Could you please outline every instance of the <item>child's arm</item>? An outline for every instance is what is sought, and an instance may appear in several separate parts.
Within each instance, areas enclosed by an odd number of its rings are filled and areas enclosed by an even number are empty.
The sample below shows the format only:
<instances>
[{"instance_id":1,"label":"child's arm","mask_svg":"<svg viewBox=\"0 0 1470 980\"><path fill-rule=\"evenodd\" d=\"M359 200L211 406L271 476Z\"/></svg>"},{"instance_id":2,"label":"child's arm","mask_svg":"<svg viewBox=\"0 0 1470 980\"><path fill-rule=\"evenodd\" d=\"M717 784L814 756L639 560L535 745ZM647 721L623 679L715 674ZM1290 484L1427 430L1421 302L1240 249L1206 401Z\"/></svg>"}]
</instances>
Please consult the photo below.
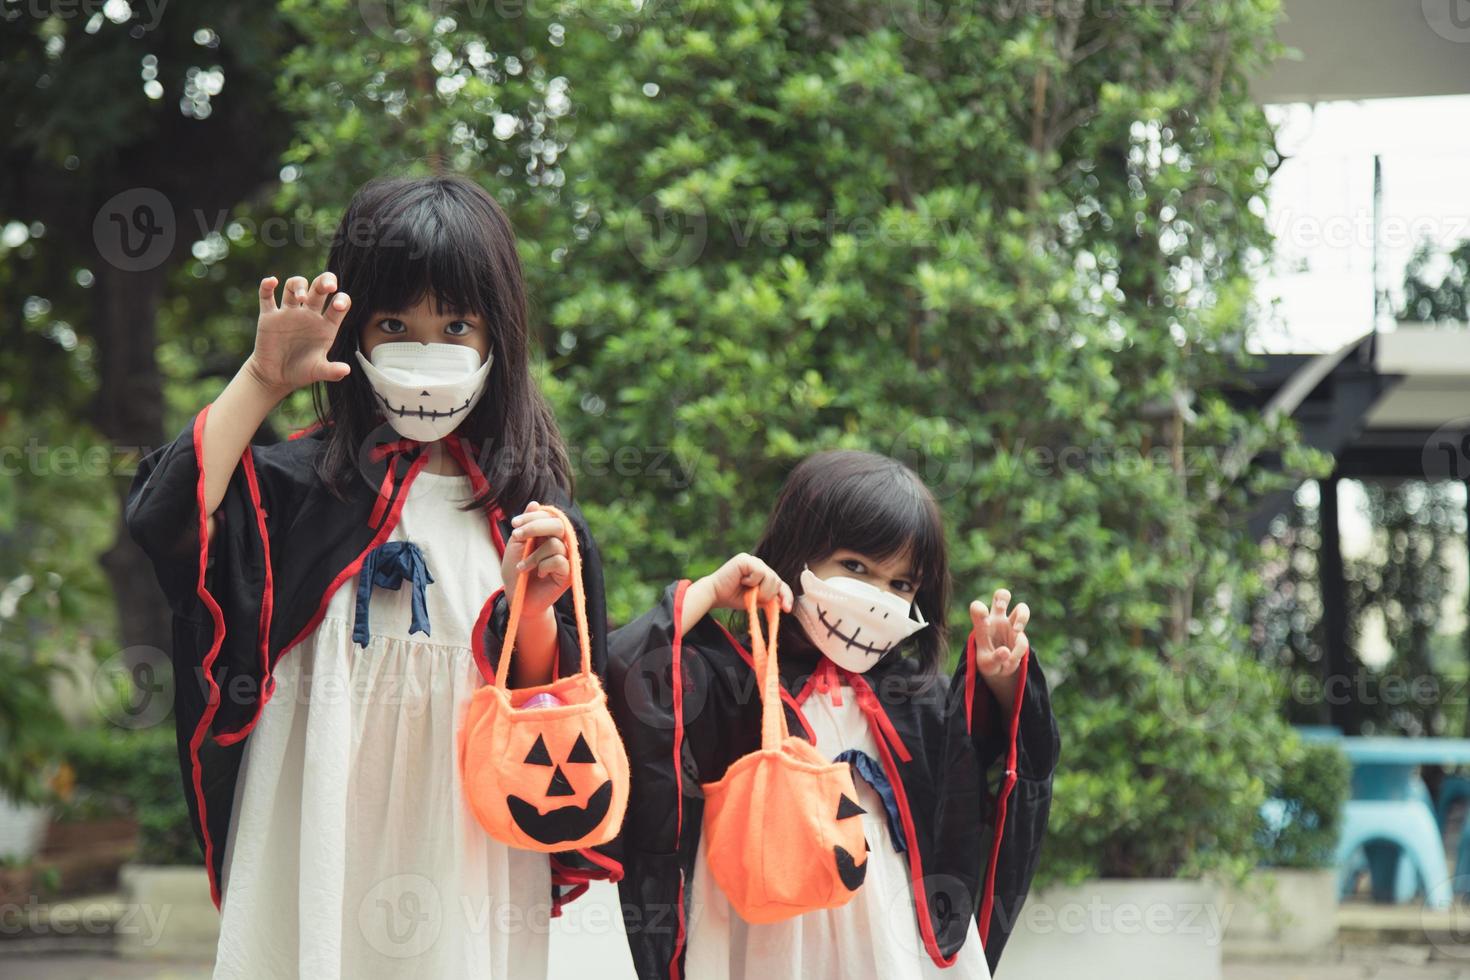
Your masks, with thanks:
<instances>
[{"instance_id":1,"label":"child's arm","mask_svg":"<svg viewBox=\"0 0 1470 980\"><path fill-rule=\"evenodd\" d=\"M214 515L223 498L241 456L267 415L292 391L316 381L338 381L351 371L346 363L327 361L326 354L350 303L346 293L336 295L323 315L324 305L337 287L335 277L329 273L319 274L308 295L306 278L296 275L286 281L284 305L277 307L274 293L276 281L273 276L262 280L259 287L260 311L254 350L214 402L204 422L202 467L205 475L205 510L209 514L208 537L213 541L216 523Z\"/></svg>"},{"instance_id":2,"label":"child's arm","mask_svg":"<svg viewBox=\"0 0 1470 980\"><path fill-rule=\"evenodd\" d=\"M515 645L516 655L512 663L510 687L528 687L549 683L553 677L555 661L559 651L558 624L553 605L570 587L570 567L563 535L571 529L555 516L538 516L540 504L532 500L522 513L512 518L513 530L502 558L502 576L507 604L513 601L523 568L531 568Z\"/></svg>"}]
</instances>

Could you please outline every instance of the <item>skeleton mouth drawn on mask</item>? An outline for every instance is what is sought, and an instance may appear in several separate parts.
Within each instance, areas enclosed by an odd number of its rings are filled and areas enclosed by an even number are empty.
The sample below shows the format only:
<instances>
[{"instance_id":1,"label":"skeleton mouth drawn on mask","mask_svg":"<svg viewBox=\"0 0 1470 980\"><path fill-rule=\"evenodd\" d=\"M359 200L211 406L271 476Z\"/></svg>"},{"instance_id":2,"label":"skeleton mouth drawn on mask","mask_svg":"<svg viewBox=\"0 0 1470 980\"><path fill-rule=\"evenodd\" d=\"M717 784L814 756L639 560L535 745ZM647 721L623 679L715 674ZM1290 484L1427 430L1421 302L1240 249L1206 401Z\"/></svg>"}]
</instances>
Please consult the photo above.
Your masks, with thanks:
<instances>
[{"instance_id":1,"label":"skeleton mouth drawn on mask","mask_svg":"<svg viewBox=\"0 0 1470 980\"><path fill-rule=\"evenodd\" d=\"M807 566L801 574L802 593L795 598L794 615L811 641L827 658L846 670L857 673L865 672L908 637L928 625L915 601L883 590L865 581L845 576L819 577Z\"/></svg>"},{"instance_id":2,"label":"skeleton mouth drawn on mask","mask_svg":"<svg viewBox=\"0 0 1470 980\"><path fill-rule=\"evenodd\" d=\"M374 391L385 411L400 418L414 418L430 420L452 417L470 408L474 401L473 397L468 398L460 405L445 411L439 411L424 408L421 403L417 409L411 409L404 406L393 406L381 392ZM431 395L427 390L420 393L426 396Z\"/></svg>"},{"instance_id":3,"label":"skeleton mouth drawn on mask","mask_svg":"<svg viewBox=\"0 0 1470 980\"><path fill-rule=\"evenodd\" d=\"M877 658L888 652L895 645L891 642L881 647L876 647L868 643L857 640L862 628L858 626L850 636L844 634L839 630L844 620L838 619L835 624L829 620L826 610L819 603L816 607L818 619L829 635L842 641L848 649L854 649L864 651L870 656ZM875 612L877 607L870 607L869 612Z\"/></svg>"}]
</instances>

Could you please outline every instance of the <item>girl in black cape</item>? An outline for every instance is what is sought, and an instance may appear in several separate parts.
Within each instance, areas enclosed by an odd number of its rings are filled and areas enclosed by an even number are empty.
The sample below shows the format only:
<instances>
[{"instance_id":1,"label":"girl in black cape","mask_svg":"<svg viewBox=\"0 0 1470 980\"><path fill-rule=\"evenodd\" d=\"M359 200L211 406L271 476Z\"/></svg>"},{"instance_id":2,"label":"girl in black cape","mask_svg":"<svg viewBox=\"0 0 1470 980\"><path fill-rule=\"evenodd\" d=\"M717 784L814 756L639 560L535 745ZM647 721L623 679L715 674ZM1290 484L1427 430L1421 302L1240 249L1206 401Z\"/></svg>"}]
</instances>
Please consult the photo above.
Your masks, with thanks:
<instances>
[{"instance_id":1,"label":"girl in black cape","mask_svg":"<svg viewBox=\"0 0 1470 980\"><path fill-rule=\"evenodd\" d=\"M1047 821L1059 739L1044 677L1024 631L1030 610L999 589L989 609L978 599L969 606L974 629L951 677L940 675L950 578L940 513L932 494L908 467L878 454L835 450L807 458L790 473L753 555L737 555L708 577L670 583L659 604L609 637L609 695L632 765L632 791L623 830L621 892L625 925L638 974L645 978L895 978L990 977L1030 886ZM712 880L701 841L703 805L700 789L760 744L760 700L750 653L737 635L708 613L715 608L738 609L751 586L765 599L780 595L779 669L789 730L814 742L824 757L849 761L858 795L869 853L847 904L768 924L745 923Z\"/></svg>"}]
</instances>

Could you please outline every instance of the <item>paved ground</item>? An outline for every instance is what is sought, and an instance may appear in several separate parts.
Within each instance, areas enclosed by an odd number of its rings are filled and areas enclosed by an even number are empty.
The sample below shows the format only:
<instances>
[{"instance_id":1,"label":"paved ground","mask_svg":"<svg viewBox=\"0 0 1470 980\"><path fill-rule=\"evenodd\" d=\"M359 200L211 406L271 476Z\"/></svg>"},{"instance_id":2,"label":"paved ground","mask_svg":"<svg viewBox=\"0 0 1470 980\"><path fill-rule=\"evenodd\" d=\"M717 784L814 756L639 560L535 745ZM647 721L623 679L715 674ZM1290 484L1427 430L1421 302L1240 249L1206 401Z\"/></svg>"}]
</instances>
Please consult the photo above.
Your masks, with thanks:
<instances>
[{"instance_id":1,"label":"paved ground","mask_svg":"<svg viewBox=\"0 0 1470 980\"><path fill-rule=\"evenodd\" d=\"M1470 910L1463 907L1442 914L1415 909L1343 905L1338 922L1344 941L1310 961L1234 961L1226 963L1222 980L1470 980ZM0 936L0 980L209 980L212 970L208 959L177 962L122 960L106 955L111 937L36 937ZM551 978L622 980L632 975L625 938L594 913L601 909L610 915L615 908L615 887L600 883L553 924ZM1007 975L1003 962L999 980L1050 980L1054 978ZM1154 978L1140 975L1132 980L1205 980L1201 978Z\"/></svg>"},{"instance_id":2,"label":"paved ground","mask_svg":"<svg viewBox=\"0 0 1470 980\"><path fill-rule=\"evenodd\" d=\"M1277 963L1227 963L1222 980L1470 980L1470 960L1427 960L1422 949L1395 947L1373 947L1340 954L1338 960L1309 964ZM176 980L208 980L210 972L208 963L139 964L98 956L39 956L5 957L0 946L0 978L7 980ZM1141 978L1137 980L1177 980L1173 978Z\"/></svg>"},{"instance_id":3,"label":"paved ground","mask_svg":"<svg viewBox=\"0 0 1470 980\"><path fill-rule=\"evenodd\" d=\"M1226 963L1223 980L1470 980L1470 959L1430 960L1423 948L1387 947L1366 947L1339 953L1338 960L1308 964L1292 963Z\"/></svg>"}]
</instances>

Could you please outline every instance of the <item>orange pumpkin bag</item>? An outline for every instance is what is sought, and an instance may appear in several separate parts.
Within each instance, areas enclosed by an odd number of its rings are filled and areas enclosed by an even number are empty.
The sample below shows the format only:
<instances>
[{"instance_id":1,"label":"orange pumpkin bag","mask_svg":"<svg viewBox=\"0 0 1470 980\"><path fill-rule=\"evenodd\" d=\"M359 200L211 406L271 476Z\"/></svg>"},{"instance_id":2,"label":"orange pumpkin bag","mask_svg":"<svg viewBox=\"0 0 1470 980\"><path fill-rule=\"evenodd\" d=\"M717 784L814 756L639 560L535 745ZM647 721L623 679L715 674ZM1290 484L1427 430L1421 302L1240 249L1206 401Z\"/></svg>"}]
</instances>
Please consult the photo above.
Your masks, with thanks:
<instances>
[{"instance_id":1,"label":"orange pumpkin bag","mask_svg":"<svg viewBox=\"0 0 1470 980\"><path fill-rule=\"evenodd\" d=\"M868 850L849 764L826 760L809 741L789 735L781 699L777 655L778 597L766 602L768 643L761 635L756 588L746 593L753 657L762 692L762 747L732 763L722 778L702 786L705 796L705 836L709 869L734 908L748 923L771 923L817 909L838 907L849 901L865 878Z\"/></svg>"},{"instance_id":2,"label":"orange pumpkin bag","mask_svg":"<svg viewBox=\"0 0 1470 980\"><path fill-rule=\"evenodd\" d=\"M607 707L605 692L591 668L591 653L577 536L561 510L543 504L540 509L562 518L581 653L580 672L543 685L512 690L507 686L514 645L531 568L522 570L511 604L504 641L494 682L480 687L473 695L458 733L458 759L463 785L472 813L490 836L506 844L527 850L557 852L606 843L618 834L626 809L630 777L626 750ZM543 692L555 695L563 704L523 709L522 703Z\"/></svg>"}]
</instances>

